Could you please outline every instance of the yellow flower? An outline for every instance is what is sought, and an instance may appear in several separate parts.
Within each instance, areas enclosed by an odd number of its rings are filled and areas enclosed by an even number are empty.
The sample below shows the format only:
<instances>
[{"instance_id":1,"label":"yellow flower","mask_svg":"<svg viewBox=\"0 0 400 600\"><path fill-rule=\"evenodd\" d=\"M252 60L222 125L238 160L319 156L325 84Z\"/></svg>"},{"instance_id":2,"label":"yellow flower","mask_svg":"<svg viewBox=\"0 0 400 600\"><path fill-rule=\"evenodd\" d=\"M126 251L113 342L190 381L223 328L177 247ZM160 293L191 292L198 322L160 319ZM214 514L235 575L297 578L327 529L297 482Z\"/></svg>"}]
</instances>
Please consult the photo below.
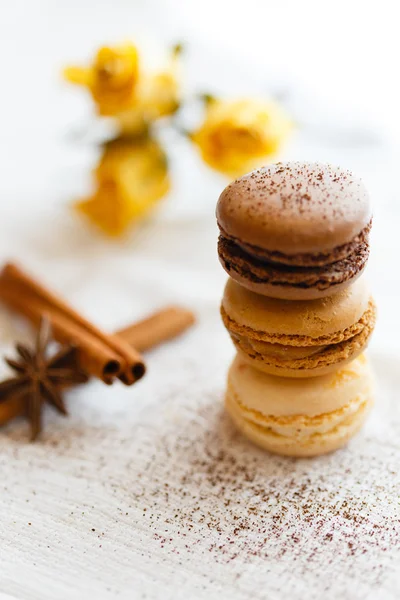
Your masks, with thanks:
<instances>
[{"instance_id":1,"label":"yellow flower","mask_svg":"<svg viewBox=\"0 0 400 600\"><path fill-rule=\"evenodd\" d=\"M147 73L143 72L136 89L135 104L128 110L118 115L120 129L125 133L133 133L140 130L140 124L150 123L160 118L168 116L176 112L180 104L180 68L179 59L180 51L173 50L166 68L162 71L154 73Z\"/></svg>"},{"instance_id":2,"label":"yellow flower","mask_svg":"<svg viewBox=\"0 0 400 600\"><path fill-rule=\"evenodd\" d=\"M148 78L144 83L142 90L142 104L149 120L152 120L169 115L175 112L179 106L178 84L176 76L173 71L166 71L154 75Z\"/></svg>"},{"instance_id":3,"label":"yellow flower","mask_svg":"<svg viewBox=\"0 0 400 600\"><path fill-rule=\"evenodd\" d=\"M139 139L125 138L119 138L105 145L103 154L95 171L96 188L93 195L76 203L75 208L79 213L83 214L109 236L117 237L121 235L135 222L148 215L159 200L169 192L170 184L165 153L156 140L148 137Z\"/></svg>"},{"instance_id":4,"label":"yellow flower","mask_svg":"<svg viewBox=\"0 0 400 600\"><path fill-rule=\"evenodd\" d=\"M210 99L207 103L205 120L199 129L190 136L194 143L199 147L203 160L213 168L226 174L234 177L242 174L261 164L266 159L271 160L277 153L286 139L292 127L290 120L282 108L274 102L264 102L248 99L232 101L222 101L215 99Z\"/></svg>"},{"instance_id":5,"label":"yellow flower","mask_svg":"<svg viewBox=\"0 0 400 600\"><path fill-rule=\"evenodd\" d=\"M114 47L103 47L98 50L92 65L87 68L81 67L70 67L65 69L64 74L65 78L72 83L85 86L88 88L98 109L99 114L105 116L112 116L129 109L134 105L137 85L139 78L139 62L138 51L132 43Z\"/></svg>"},{"instance_id":6,"label":"yellow flower","mask_svg":"<svg viewBox=\"0 0 400 600\"><path fill-rule=\"evenodd\" d=\"M122 46L100 48L91 66L87 68L77 67L70 67L64 70L64 76L69 82L87 87L97 107L98 113L103 116L112 116L118 119L121 131L125 133L137 133L146 129L146 124L160 118L174 113L179 105L179 47L175 47L172 52L166 68L160 72L152 73L147 73L143 68L139 68L139 56L136 47L131 44L126 44Z\"/></svg>"}]
</instances>

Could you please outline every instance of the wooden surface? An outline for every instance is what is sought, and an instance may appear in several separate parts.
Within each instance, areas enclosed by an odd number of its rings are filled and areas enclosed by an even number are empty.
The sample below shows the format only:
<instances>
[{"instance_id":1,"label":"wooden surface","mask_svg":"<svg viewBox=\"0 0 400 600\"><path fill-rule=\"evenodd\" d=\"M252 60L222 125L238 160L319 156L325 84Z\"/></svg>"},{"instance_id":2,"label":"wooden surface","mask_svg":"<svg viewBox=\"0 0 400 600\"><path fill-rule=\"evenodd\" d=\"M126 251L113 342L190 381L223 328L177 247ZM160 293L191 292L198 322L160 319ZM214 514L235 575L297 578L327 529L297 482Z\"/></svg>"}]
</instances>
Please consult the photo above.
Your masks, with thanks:
<instances>
[{"instance_id":1,"label":"wooden surface","mask_svg":"<svg viewBox=\"0 0 400 600\"><path fill-rule=\"evenodd\" d=\"M396 263L400 248L397 148L370 135L354 134L356 118L341 127L334 119L334 94L323 128L298 132L286 157L330 161L356 170L371 190L375 207L373 246L369 275L379 309L379 318L370 353L379 380L376 408L364 431L344 451L316 460L288 461L262 453L236 434L222 409L226 372L234 350L220 322L219 307L225 276L216 259L215 201L226 181L203 168L182 141L171 147L176 179L179 183L155 220L120 244L103 240L73 217L67 206L70 200L88 191L88 173L96 156L90 147L66 143L66 132L87 118L89 106L81 96L61 86L56 77L63 60L81 58L97 42L127 37L130 2L119 2L107 11L106 2L30 3L13 2L10 11L15 28L2 19L1 45L6 79L0 152L0 260L17 259L105 330L113 331L165 305L177 303L195 310L199 323L185 335L147 355L148 374L131 389L117 384L111 389L96 382L67 395L70 417L65 420L48 409L45 416L45 432L39 443L28 445L28 426L21 420L0 431L0 597L10 600L64 600L91 597L97 600L163 599L296 600L395 600L400 595L400 474L399 350L400 328L400 270ZM222 55L209 49L206 45L189 68L190 78L228 85L228 74L235 70L230 56L223 71L217 65ZM11 354L15 339L29 340L29 333L0 307L0 352ZM155 32L161 31L166 9L158 15L138 2L144 15L131 26L155 23ZM391 94L371 76L371 86ZM177 17L173 37L184 22ZM338 46L332 37L332 58ZM307 36L300 26L299 42ZM0 366L0 377L6 376L6 367Z\"/></svg>"}]
</instances>

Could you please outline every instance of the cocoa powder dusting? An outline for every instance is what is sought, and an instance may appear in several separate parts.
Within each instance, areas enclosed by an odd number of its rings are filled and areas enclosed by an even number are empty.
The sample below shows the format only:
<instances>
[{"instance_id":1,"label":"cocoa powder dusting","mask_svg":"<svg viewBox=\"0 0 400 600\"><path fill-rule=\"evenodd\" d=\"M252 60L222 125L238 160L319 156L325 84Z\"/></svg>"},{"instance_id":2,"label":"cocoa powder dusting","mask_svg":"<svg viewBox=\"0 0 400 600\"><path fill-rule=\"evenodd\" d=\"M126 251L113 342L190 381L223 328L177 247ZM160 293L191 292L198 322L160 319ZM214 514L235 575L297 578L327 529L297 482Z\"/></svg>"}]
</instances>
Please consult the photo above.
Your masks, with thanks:
<instances>
[{"instance_id":1,"label":"cocoa powder dusting","mask_svg":"<svg viewBox=\"0 0 400 600\"><path fill-rule=\"evenodd\" d=\"M323 570L328 588L342 562L346 563L347 576L363 577L366 585L378 585L383 567L377 559L391 549L400 547L400 513L395 499L400 492L400 482L394 479L392 489L383 490L377 481L382 478L382 468L386 471L388 480L397 473L390 458L391 450L387 450L387 461L377 460L374 446L370 440L348 450L314 460L293 460L267 454L253 446L237 433L221 409L218 400L213 394L199 410L187 413L180 426L150 443L155 445L153 455L136 475L147 481L140 492L132 490L133 505L142 506L142 527L152 532L154 540L164 552L192 555L205 551L210 555L213 564L229 564L234 562L261 565L265 573L280 564L284 567L288 560L299 576L305 576L310 568ZM357 471L353 468L357 456Z\"/></svg>"},{"instance_id":2,"label":"cocoa powder dusting","mask_svg":"<svg viewBox=\"0 0 400 600\"><path fill-rule=\"evenodd\" d=\"M64 551L67 527L87 535L91 565L102 561L102 553L108 553L103 568L118 575L121 564L130 565L124 576L136 581L138 565L145 564L152 578L168 586L173 572L191 597L203 597L198 590L217 590L235 600L275 598L302 600L306 588L308 600L343 598L349 600L380 597L375 592L384 590L400 559L400 479L398 474L400 426L395 378L391 383L378 372L378 378L386 384L366 431L354 439L348 448L320 458L297 460L273 456L253 446L237 433L223 409L226 366L229 362L228 345L221 342L226 333L216 327L216 321L200 338L195 350L180 357L185 374L184 388L173 371L165 371L164 391L157 405L148 405L146 386L140 416L129 418L131 401L125 406L118 426L114 416L95 427L92 412L103 413L95 404L83 425L79 402L79 419L54 426L30 455L19 439L25 434L16 428L7 433L8 443L2 451L1 468L14 461L3 482L1 502L9 508L10 521L17 502L27 510L23 524L33 522L37 532L40 518L51 510L51 499L40 497L39 512L29 508L35 486L42 485L40 476L46 466L46 480L52 480L68 503L68 513L57 507L40 531L41 543L50 545L60 540L59 551ZM209 372L210 362L197 359L208 351L212 332L217 349L213 356L214 373ZM29 459L30 473L28 480L19 478L18 464Z\"/></svg>"}]
</instances>

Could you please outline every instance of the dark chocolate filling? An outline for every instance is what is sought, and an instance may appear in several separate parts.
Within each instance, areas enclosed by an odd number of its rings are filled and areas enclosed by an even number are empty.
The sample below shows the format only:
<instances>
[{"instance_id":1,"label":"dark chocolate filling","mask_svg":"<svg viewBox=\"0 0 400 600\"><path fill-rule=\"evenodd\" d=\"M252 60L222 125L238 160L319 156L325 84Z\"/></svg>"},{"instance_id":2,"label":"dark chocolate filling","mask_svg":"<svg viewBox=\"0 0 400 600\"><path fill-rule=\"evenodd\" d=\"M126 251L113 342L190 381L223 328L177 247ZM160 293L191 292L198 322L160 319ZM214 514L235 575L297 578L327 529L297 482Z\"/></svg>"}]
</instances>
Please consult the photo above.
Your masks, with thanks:
<instances>
[{"instance_id":1,"label":"dark chocolate filling","mask_svg":"<svg viewBox=\"0 0 400 600\"><path fill-rule=\"evenodd\" d=\"M220 227L221 236L233 242L240 247L249 255L253 256L258 259L270 263L276 263L299 267L312 267L329 265L342 260L352 255L363 242L368 242L370 232L372 224L372 218L368 225L351 241L345 244L336 247L326 252L312 253L301 253L290 255L277 251L271 251L245 242L229 234Z\"/></svg>"},{"instance_id":2,"label":"dark chocolate filling","mask_svg":"<svg viewBox=\"0 0 400 600\"><path fill-rule=\"evenodd\" d=\"M320 267L295 267L282 264L278 264L259 259L247 253L237 244L231 240L225 238L221 235L218 242L218 252L223 265L227 272L235 271L242 277L257 283L264 283L282 286L294 286L300 288L315 288L323 290L331 286L345 282L353 278L363 270L369 257L369 246L368 241L362 241L348 257L328 265Z\"/></svg>"}]
</instances>

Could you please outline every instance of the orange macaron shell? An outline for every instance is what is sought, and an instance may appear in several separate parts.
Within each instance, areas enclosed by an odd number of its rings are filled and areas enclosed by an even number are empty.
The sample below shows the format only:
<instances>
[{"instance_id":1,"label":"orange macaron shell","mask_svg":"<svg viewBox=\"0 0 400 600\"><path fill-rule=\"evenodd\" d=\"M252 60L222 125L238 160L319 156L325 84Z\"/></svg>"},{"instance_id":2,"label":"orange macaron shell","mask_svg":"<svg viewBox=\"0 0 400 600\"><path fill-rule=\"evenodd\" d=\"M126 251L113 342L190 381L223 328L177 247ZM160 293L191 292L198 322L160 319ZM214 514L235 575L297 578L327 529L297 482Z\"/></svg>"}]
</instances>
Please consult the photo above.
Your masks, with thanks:
<instances>
[{"instance_id":1,"label":"orange macaron shell","mask_svg":"<svg viewBox=\"0 0 400 600\"><path fill-rule=\"evenodd\" d=\"M327 298L308 301L284 301L262 296L252 292L229 279L226 285L221 307L222 318L236 348L243 359L254 367L269 374L293 378L313 377L330 373L353 360L367 347L374 329L376 317L376 307L363 277L350 288Z\"/></svg>"}]
</instances>

